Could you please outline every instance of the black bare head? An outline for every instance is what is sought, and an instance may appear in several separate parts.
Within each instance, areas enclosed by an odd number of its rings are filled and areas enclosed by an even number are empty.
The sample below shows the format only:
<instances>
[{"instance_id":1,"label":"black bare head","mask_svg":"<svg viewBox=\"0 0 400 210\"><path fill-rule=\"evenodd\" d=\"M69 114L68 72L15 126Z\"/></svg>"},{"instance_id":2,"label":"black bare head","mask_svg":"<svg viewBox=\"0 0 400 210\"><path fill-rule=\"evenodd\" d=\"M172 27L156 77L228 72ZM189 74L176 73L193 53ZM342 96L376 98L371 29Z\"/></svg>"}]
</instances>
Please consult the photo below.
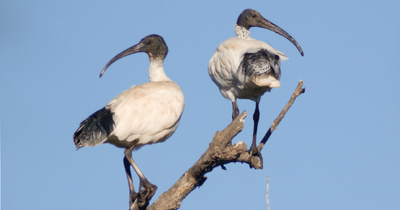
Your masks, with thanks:
<instances>
[{"instance_id":1,"label":"black bare head","mask_svg":"<svg viewBox=\"0 0 400 210\"><path fill-rule=\"evenodd\" d=\"M122 58L129 55L140 52L144 52L148 54L150 59L150 60L155 59L159 59L164 60L168 52L168 48L164 40L161 36L154 34L145 37L137 44L125 50L117 55L108 62L103 69L100 74L100 78L101 77L109 66L113 63L121 58Z\"/></svg>"},{"instance_id":2,"label":"black bare head","mask_svg":"<svg viewBox=\"0 0 400 210\"><path fill-rule=\"evenodd\" d=\"M302 48L300 46L294 38L285 31L278 26L266 19L258 12L254 10L250 9L245 9L239 16L237 21L237 25L245 28L248 30L252 27L259 27L267 29L272 31L286 38L296 46L302 56L304 55Z\"/></svg>"}]
</instances>

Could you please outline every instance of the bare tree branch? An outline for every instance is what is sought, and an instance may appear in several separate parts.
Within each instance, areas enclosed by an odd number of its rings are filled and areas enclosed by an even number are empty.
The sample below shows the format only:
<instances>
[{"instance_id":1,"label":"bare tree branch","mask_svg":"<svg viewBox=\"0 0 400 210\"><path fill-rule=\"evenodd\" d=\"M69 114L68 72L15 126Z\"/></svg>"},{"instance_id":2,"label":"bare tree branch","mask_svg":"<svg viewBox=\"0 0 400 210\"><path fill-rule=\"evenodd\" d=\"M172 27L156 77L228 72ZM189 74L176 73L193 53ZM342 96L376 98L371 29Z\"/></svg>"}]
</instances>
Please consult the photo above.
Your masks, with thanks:
<instances>
[{"instance_id":1,"label":"bare tree branch","mask_svg":"<svg viewBox=\"0 0 400 210\"><path fill-rule=\"evenodd\" d=\"M161 194L157 200L152 205L148 206L139 207L137 203L138 198L131 207L131 210L138 210L142 209L153 210L179 209L184 198L197 187L202 185L206 181L207 177L204 175L220 165L225 170L224 164L239 162L249 164L250 168L261 169L262 165L257 156L251 156L247 150L247 145L243 142L239 142L236 144L232 144L232 140L244 127L244 119L247 115L247 111L244 111L222 131L217 131L213 138L213 139L208 148L195 164L183 174L181 178L167 191ZM299 94L304 93L303 83L301 79L296 89L288 103L284 108L272 125L258 147L260 151L263 147L270 136L282 119Z\"/></svg>"},{"instance_id":2,"label":"bare tree branch","mask_svg":"<svg viewBox=\"0 0 400 210\"><path fill-rule=\"evenodd\" d=\"M302 88L303 84L303 82L304 81L300 80L296 88L289 101L283 109L278 116L273 122L271 126L263 138L258 146L258 150L261 152L265 144L271 135L273 131L274 131L285 115L294 102L297 97L301 94L305 92L305 88Z\"/></svg>"}]
</instances>

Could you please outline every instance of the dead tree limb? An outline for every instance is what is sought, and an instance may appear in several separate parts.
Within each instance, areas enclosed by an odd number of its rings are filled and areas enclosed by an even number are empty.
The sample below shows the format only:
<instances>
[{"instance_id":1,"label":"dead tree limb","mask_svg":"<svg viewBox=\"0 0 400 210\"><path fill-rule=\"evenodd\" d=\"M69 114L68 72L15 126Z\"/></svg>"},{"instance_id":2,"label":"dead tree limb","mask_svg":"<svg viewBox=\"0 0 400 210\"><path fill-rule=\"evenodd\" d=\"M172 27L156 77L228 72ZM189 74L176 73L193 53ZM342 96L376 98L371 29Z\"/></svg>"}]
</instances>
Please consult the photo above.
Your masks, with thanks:
<instances>
[{"instance_id":1,"label":"dead tree limb","mask_svg":"<svg viewBox=\"0 0 400 210\"><path fill-rule=\"evenodd\" d=\"M271 126L261 141L258 146L258 150L261 152L265 144L271 135L273 131L274 131L285 115L294 102L297 97L301 94L305 92L305 88L301 87L303 86L303 82L304 81L300 80L296 88L289 101L283 109L278 116L273 122Z\"/></svg>"},{"instance_id":2,"label":"dead tree limb","mask_svg":"<svg viewBox=\"0 0 400 210\"><path fill-rule=\"evenodd\" d=\"M161 194L157 200L152 205L139 208L136 200L131 207L131 210L147 209L148 210L160 210L179 209L184 198L197 187L201 186L208 178L204 175L220 165L224 169L224 164L239 162L249 164L250 168L261 169L262 167L260 160L256 156L251 156L247 150L247 145L243 142L239 142L236 144L232 144L232 140L244 127L244 119L247 115L247 111L244 111L222 131L217 131L207 150L191 168L187 170L177 182L167 191ZM302 88L303 83L301 79L296 89L288 103L276 119L261 142L258 146L258 149L261 150L270 136L282 119L294 101L306 89Z\"/></svg>"},{"instance_id":3,"label":"dead tree limb","mask_svg":"<svg viewBox=\"0 0 400 210\"><path fill-rule=\"evenodd\" d=\"M180 205L183 199L192 191L197 187L202 185L206 179L205 174L211 171L215 168L231 162L245 162L250 164L250 156L247 151L247 145L242 142L232 145L232 140L244 127L244 119L247 115L247 111L245 111L222 131L218 132L214 135L213 140L206 151L192 167L184 173L182 177L167 191L160 195L160 196L151 206L147 207L147 210L176 209L180 208ZM257 165L253 164L253 168L260 168L261 164ZM137 206L133 205L131 209L139 209ZM255 163L257 161L251 161Z\"/></svg>"}]
</instances>

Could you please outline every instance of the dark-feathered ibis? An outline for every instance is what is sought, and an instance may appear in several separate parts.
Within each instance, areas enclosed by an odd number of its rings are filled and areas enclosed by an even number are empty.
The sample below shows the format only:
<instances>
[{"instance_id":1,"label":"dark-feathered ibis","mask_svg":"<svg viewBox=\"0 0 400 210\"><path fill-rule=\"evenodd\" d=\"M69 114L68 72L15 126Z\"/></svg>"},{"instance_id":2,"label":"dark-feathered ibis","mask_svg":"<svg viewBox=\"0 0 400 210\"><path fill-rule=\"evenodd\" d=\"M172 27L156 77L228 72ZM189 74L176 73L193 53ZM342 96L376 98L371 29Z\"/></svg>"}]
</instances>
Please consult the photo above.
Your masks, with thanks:
<instances>
[{"instance_id":1,"label":"dark-feathered ibis","mask_svg":"<svg viewBox=\"0 0 400 210\"><path fill-rule=\"evenodd\" d=\"M140 52L144 52L148 54L150 61L149 76L150 82L135 86L123 92L112 100L103 108L94 113L82 122L77 130L73 135L73 139L77 149L87 146L93 146L105 143L109 143L121 148L125 148L124 164L127 176L130 192L130 206L136 198L137 194L134 189L130 168L131 165L139 177L140 181L139 191L144 190L147 196L153 196L157 187L149 182L132 159L132 150L137 149L145 145L163 142L169 138L174 133L178 126L184 107L184 96L179 86L174 82L168 78L164 72L163 63L168 51L168 48L163 38L158 35L150 35L145 37L137 44L118 54L107 63L101 72L100 77L110 65L119 59L132 54Z\"/></svg>"},{"instance_id":2,"label":"dark-feathered ibis","mask_svg":"<svg viewBox=\"0 0 400 210\"><path fill-rule=\"evenodd\" d=\"M296 46L302 56L304 55L300 46L294 38L281 28L266 19L257 11L250 9L246 9L240 15L235 26L236 37L230 38L220 44L217 48L209 63L208 69L210 77L219 88L222 95L226 98L231 100L233 109L232 120L238 116L239 112L236 99L249 99L256 102L255 111L253 117L254 122L253 139L250 151L252 155L258 155L262 162L262 157L256 146L256 137L259 118L259 104L261 97L265 92L269 92L273 88L277 88L281 86L279 80L281 76L280 61L288 59L285 54L276 50L267 43L250 38L249 28L254 27L261 27L272 31L286 38Z\"/></svg>"}]
</instances>

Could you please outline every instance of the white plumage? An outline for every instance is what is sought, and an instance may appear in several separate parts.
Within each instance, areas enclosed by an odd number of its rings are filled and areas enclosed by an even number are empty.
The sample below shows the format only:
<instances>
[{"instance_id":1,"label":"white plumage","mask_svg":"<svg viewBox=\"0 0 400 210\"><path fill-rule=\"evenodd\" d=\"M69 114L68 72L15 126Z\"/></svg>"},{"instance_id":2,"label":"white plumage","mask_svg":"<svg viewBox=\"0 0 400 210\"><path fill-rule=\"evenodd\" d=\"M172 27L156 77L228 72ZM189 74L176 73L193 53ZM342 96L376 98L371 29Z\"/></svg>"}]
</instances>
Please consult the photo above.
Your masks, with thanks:
<instances>
[{"instance_id":1,"label":"white plumage","mask_svg":"<svg viewBox=\"0 0 400 210\"><path fill-rule=\"evenodd\" d=\"M163 142L171 136L177 128L184 108L184 97L180 87L165 75L163 67L163 62L168 52L168 48L162 37L157 35L149 35L142 39L138 44L133 46L122 52L109 61L102 71L100 77L110 65L119 59L128 55L139 52L144 52L148 54L150 59L149 78L151 82L135 86L133 86L116 97L107 104L104 108L97 111L82 122L73 136L74 142L78 149L85 146L93 146L105 143L109 143L121 148L125 148L124 164L127 176L130 192L130 206L133 203L138 195L134 189L130 170L130 166L132 166L140 178L140 185L139 192L144 191L142 199L153 196L157 187L149 182L132 159L132 150L148 144Z\"/></svg>"},{"instance_id":2,"label":"white plumage","mask_svg":"<svg viewBox=\"0 0 400 210\"><path fill-rule=\"evenodd\" d=\"M279 60L286 60L289 58L284 54L276 50L266 43L250 38L244 39L242 38L232 37L220 44L211 59L210 59L208 68L210 77L219 88L224 97L234 102L236 98L249 99L256 101L258 97L262 96L268 88L276 88L280 86L279 80L274 77L272 70L268 76L262 75L255 77L246 76L244 69L241 65L243 58L246 53L256 53L261 50L265 50L279 56ZM251 84L251 82L255 83L253 88L246 89L245 86ZM262 88L258 91L256 90Z\"/></svg>"},{"instance_id":3,"label":"white plumage","mask_svg":"<svg viewBox=\"0 0 400 210\"><path fill-rule=\"evenodd\" d=\"M259 115L259 103L262 95L274 88L280 87L279 81L281 74L280 65L280 61L289 59L285 54L273 48L267 43L250 38L249 27L262 27L273 31L283 36L293 43L298 49L302 56L303 51L297 42L285 31L263 17L256 11L251 9L247 9L242 12L238 18L235 30L237 37L230 38L220 44L209 62L208 70L211 78L218 87L222 95L226 98L231 100L233 109L232 120L238 116L239 112L236 100L237 98L244 99L249 99L256 102L256 108L253 116L254 122L253 140L250 152L259 156L262 162L262 157L256 147L256 138Z\"/></svg>"},{"instance_id":4,"label":"white plumage","mask_svg":"<svg viewBox=\"0 0 400 210\"><path fill-rule=\"evenodd\" d=\"M151 83L147 83L137 86L125 91L107 104L106 108L111 110L114 114L113 119L115 123L114 131L110 135L105 142L113 144L119 147L127 148L136 140L134 147L136 148L147 144L151 144L164 141L173 134L177 127L184 107L184 97L179 86L172 81L152 81Z\"/></svg>"}]
</instances>

